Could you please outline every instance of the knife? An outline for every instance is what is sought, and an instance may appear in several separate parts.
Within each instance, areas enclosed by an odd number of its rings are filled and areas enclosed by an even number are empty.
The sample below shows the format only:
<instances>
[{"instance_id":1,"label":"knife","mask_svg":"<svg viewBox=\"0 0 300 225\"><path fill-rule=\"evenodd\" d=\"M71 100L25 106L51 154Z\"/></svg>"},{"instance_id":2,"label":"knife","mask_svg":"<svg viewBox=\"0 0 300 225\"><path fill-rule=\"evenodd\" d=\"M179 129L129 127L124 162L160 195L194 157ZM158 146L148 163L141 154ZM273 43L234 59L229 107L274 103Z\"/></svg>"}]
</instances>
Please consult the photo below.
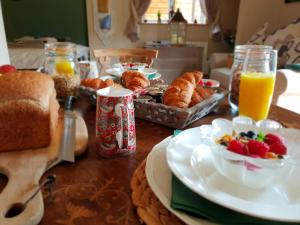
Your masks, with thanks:
<instances>
[{"instance_id":1,"label":"knife","mask_svg":"<svg viewBox=\"0 0 300 225\"><path fill-rule=\"evenodd\" d=\"M74 96L69 96L66 100L64 106L64 117L63 128L63 132L59 148L59 151L57 159L47 167L47 170L51 168L59 163L63 161L74 162L75 160L75 155L74 157L76 142L75 138L76 134L76 116L74 112L72 110L72 105L75 98Z\"/></svg>"}]
</instances>

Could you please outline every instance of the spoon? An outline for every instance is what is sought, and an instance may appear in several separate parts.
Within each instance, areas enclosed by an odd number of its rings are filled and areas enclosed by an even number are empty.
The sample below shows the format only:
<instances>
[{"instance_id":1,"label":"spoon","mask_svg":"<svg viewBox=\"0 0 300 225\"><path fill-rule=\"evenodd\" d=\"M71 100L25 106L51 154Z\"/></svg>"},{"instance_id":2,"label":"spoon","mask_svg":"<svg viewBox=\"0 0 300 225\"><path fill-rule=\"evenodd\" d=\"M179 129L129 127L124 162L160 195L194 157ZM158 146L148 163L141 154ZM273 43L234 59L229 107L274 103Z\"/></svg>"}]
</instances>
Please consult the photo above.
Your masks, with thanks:
<instances>
[{"instance_id":1,"label":"spoon","mask_svg":"<svg viewBox=\"0 0 300 225\"><path fill-rule=\"evenodd\" d=\"M26 206L39 192L43 187L47 187L47 191L49 191L51 192L52 185L53 185L56 179L56 175L49 175L39 186L33 194L23 203L16 203L12 205L5 215L6 218L11 218L16 216L20 214L25 210Z\"/></svg>"}]
</instances>

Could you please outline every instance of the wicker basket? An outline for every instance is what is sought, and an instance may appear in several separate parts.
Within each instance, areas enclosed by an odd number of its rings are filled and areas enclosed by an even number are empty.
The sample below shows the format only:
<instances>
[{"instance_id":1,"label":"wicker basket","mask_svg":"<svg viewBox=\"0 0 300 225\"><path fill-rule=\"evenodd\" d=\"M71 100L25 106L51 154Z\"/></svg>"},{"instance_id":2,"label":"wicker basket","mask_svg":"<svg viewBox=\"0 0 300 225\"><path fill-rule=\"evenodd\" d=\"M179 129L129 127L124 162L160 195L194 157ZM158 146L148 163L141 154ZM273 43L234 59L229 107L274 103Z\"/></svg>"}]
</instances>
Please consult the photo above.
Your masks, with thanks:
<instances>
[{"instance_id":1,"label":"wicker basket","mask_svg":"<svg viewBox=\"0 0 300 225\"><path fill-rule=\"evenodd\" d=\"M197 104L190 108L184 109L168 106L161 103L149 102L145 102L144 100L136 99L134 100L135 110L135 116L138 118L143 119L170 127L180 129L184 128L195 121L203 117L214 110L226 95L227 95L228 91L221 88L217 88L216 93L212 95L203 101ZM80 92L83 94L88 95L91 100L92 104L96 104L96 93L94 89L90 88L80 87Z\"/></svg>"},{"instance_id":2,"label":"wicker basket","mask_svg":"<svg viewBox=\"0 0 300 225\"><path fill-rule=\"evenodd\" d=\"M169 106L159 103L149 102L145 102L139 99L135 99L135 116L138 118L144 119L152 122L168 126L173 128L182 129L197 120L203 117L214 110L218 105L222 99L226 96L228 92L224 89L218 88L216 93L212 95L203 101L197 104L190 108L184 109Z\"/></svg>"}]
</instances>

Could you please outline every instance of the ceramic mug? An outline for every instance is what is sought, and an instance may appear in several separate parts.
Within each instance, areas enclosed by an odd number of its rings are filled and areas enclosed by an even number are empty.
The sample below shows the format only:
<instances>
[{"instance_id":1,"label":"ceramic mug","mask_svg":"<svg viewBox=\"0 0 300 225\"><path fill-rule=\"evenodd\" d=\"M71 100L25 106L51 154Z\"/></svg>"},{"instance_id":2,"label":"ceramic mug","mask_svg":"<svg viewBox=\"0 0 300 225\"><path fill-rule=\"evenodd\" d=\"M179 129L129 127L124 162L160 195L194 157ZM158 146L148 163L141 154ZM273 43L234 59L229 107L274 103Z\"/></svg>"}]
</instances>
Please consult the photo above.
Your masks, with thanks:
<instances>
[{"instance_id":1,"label":"ceramic mug","mask_svg":"<svg viewBox=\"0 0 300 225\"><path fill-rule=\"evenodd\" d=\"M81 80L87 78L96 78L98 77L98 73L97 62L95 61L81 61L78 63L80 78Z\"/></svg>"},{"instance_id":2,"label":"ceramic mug","mask_svg":"<svg viewBox=\"0 0 300 225\"><path fill-rule=\"evenodd\" d=\"M97 154L103 157L107 158L134 153L136 149L136 144L135 121L134 115L133 92L127 89L122 88L106 87L108 88L101 89L97 91L96 130L96 136Z\"/></svg>"}]
</instances>

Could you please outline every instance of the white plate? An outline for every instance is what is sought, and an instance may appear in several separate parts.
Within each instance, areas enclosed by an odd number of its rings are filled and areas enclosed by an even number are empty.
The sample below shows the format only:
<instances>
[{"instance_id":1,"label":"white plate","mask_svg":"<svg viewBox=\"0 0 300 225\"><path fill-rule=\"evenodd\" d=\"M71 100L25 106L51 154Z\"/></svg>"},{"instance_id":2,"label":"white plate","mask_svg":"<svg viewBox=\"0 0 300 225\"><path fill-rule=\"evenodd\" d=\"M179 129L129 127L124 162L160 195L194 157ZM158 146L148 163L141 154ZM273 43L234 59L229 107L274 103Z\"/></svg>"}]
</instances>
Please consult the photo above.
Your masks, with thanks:
<instances>
[{"instance_id":1,"label":"white plate","mask_svg":"<svg viewBox=\"0 0 300 225\"><path fill-rule=\"evenodd\" d=\"M200 127L189 129L184 131L171 140L167 148L167 162L172 172L187 186L195 192L213 202L238 212L264 219L289 222L300 222L300 182L298 182L298 177L300 172L300 168L295 168L291 175L283 184L263 189L250 189L233 183L228 180L217 172L212 164L210 154L210 148L206 145L202 145L205 139L210 137L211 133L208 124Z\"/></svg>"},{"instance_id":2,"label":"white plate","mask_svg":"<svg viewBox=\"0 0 300 225\"><path fill-rule=\"evenodd\" d=\"M182 212L175 210L170 207L171 195L171 172L167 164L166 159L166 147L171 139L170 137L157 144L149 154L147 160L145 171L148 183L150 187L154 193L160 201L166 208L180 219L187 224L192 225L212 225L212 223L205 220L199 218L193 217Z\"/></svg>"},{"instance_id":3,"label":"white plate","mask_svg":"<svg viewBox=\"0 0 300 225\"><path fill-rule=\"evenodd\" d=\"M110 69L106 69L105 72L112 75L119 77L121 77L123 72L125 72L120 68L108 68Z\"/></svg>"}]
</instances>

